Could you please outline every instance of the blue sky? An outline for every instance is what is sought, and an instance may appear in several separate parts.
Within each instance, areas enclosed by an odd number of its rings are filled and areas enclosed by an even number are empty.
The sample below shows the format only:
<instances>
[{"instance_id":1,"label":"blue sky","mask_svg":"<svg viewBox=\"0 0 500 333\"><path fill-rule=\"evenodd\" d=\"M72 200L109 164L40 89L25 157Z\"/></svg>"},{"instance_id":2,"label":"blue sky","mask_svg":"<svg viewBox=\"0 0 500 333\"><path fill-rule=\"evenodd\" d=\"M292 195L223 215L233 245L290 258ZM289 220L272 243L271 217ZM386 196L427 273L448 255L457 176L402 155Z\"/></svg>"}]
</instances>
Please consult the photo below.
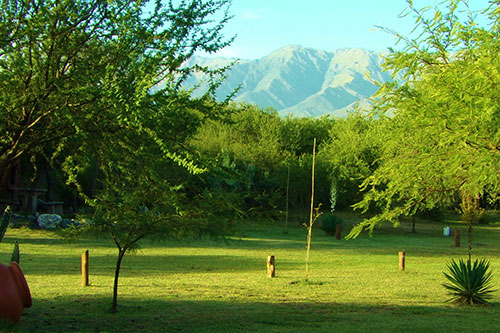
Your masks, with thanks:
<instances>
[{"instance_id":1,"label":"blue sky","mask_svg":"<svg viewBox=\"0 0 500 333\"><path fill-rule=\"evenodd\" d=\"M374 28L377 24L397 31L406 34L410 32L414 23L414 17L398 18L399 14L407 7L406 0L232 0L231 13L235 17L225 26L224 35L229 36L237 35L236 39L232 45L218 52L219 56L253 59L264 56L285 45L296 44L308 47L330 51L340 48L363 48L374 51L383 51L396 45L393 36ZM489 0L470 0L472 10L486 9ZM441 2L441 0L414 0L414 4L419 8Z\"/></svg>"}]
</instances>

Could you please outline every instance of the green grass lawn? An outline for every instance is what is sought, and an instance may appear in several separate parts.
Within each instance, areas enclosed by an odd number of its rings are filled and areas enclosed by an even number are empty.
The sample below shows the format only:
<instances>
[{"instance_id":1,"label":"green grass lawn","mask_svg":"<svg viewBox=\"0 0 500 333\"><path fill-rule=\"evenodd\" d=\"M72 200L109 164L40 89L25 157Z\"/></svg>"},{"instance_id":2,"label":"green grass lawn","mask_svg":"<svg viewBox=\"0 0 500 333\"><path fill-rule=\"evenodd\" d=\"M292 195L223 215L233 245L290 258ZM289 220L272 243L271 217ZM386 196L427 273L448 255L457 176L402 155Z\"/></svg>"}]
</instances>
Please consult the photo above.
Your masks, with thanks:
<instances>
[{"instance_id":1,"label":"green grass lawn","mask_svg":"<svg viewBox=\"0 0 500 333\"><path fill-rule=\"evenodd\" d=\"M14 326L4 321L0 322L2 330L18 332L179 332L236 332L240 331L271 332L494 332L500 331L500 292L495 293L492 306L470 308L446 303L447 295L442 285L447 261L453 258L467 258L466 227L460 223L418 222L416 234L411 233L408 222L396 229L388 226L376 231L373 239L364 234L357 239L338 241L316 229L313 235L309 280L304 282L306 229L292 222L286 235L280 223L246 223L239 235L226 244L209 241L187 242L143 243L140 251L125 257L120 278L118 314L107 314L111 299L116 250L110 242L92 239L69 243L50 232L24 229L9 229L0 245L0 261L5 263L10 257L14 241L20 240L21 264L32 293L34 307L26 309L20 323ZM500 222L474 228L473 257L485 257L491 260L495 285L500 288ZM88 248L90 252L90 287L81 287L80 256ZM453 237L442 237L442 229L446 225L462 229L462 247L454 248ZM277 276L273 279L266 277L266 260L268 255L275 255ZM398 253L401 249L406 251L406 271L398 270Z\"/></svg>"}]
</instances>

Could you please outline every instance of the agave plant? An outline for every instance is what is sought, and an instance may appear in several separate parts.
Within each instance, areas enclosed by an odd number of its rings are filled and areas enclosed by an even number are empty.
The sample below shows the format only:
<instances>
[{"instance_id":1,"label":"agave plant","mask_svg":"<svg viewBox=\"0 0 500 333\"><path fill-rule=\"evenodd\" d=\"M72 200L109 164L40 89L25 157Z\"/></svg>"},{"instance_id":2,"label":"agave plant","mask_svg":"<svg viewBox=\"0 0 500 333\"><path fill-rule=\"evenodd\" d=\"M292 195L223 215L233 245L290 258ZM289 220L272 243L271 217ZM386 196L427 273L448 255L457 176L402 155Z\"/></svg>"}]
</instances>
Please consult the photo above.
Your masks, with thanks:
<instances>
[{"instance_id":1,"label":"agave plant","mask_svg":"<svg viewBox=\"0 0 500 333\"><path fill-rule=\"evenodd\" d=\"M476 259L472 265L470 260L465 261L461 259L457 262L453 259L447 266L449 271L443 273L449 282L442 285L449 291L448 294L452 296L448 301L461 304L473 305L488 304L488 300L492 298L491 293L494 292L492 282L492 274L490 268L490 262L485 259L477 260Z\"/></svg>"}]
</instances>

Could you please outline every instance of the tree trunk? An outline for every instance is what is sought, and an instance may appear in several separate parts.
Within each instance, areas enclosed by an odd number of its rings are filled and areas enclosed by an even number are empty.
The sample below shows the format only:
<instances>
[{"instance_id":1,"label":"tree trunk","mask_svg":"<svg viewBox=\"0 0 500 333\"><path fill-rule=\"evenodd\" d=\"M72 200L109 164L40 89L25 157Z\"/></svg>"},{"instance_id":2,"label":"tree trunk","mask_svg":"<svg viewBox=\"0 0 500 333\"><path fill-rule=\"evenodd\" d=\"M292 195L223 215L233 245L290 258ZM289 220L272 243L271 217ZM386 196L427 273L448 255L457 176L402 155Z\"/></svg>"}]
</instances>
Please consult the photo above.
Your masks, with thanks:
<instances>
[{"instance_id":1,"label":"tree trunk","mask_svg":"<svg viewBox=\"0 0 500 333\"><path fill-rule=\"evenodd\" d=\"M45 166L45 170L47 186L47 190L45 198L45 201L50 202L48 201L52 201L51 195L52 187L52 181L50 173L50 168L48 165L48 161L47 164Z\"/></svg>"},{"instance_id":2,"label":"tree trunk","mask_svg":"<svg viewBox=\"0 0 500 333\"><path fill-rule=\"evenodd\" d=\"M472 221L468 221L468 234L467 232L468 240L468 258L469 262L471 262L472 244Z\"/></svg>"},{"instance_id":3,"label":"tree trunk","mask_svg":"<svg viewBox=\"0 0 500 333\"><path fill-rule=\"evenodd\" d=\"M1 166L0 164L0 170L1 174L0 179L0 192L4 197L8 197L11 180L13 169L13 165L11 164L7 164L3 165L3 162Z\"/></svg>"},{"instance_id":4,"label":"tree trunk","mask_svg":"<svg viewBox=\"0 0 500 333\"><path fill-rule=\"evenodd\" d=\"M285 219L285 233L288 234L288 223L289 205L289 194L290 176L290 166L288 162L287 182L286 187L286 200Z\"/></svg>"},{"instance_id":5,"label":"tree trunk","mask_svg":"<svg viewBox=\"0 0 500 333\"><path fill-rule=\"evenodd\" d=\"M126 251L126 248L122 248L118 247L119 251L115 270L115 275L113 291L113 298L111 307L109 311L109 312L113 314L117 312L117 307L118 287L118 282L121 263Z\"/></svg>"},{"instance_id":6,"label":"tree trunk","mask_svg":"<svg viewBox=\"0 0 500 333\"><path fill-rule=\"evenodd\" d=\"M99 170L99 161L97 157L95 157L94 163L94 167L92 179L91 188L91 194L90 194L94 199L97 193L98 176Z\"/></svg>"}]
</instances>

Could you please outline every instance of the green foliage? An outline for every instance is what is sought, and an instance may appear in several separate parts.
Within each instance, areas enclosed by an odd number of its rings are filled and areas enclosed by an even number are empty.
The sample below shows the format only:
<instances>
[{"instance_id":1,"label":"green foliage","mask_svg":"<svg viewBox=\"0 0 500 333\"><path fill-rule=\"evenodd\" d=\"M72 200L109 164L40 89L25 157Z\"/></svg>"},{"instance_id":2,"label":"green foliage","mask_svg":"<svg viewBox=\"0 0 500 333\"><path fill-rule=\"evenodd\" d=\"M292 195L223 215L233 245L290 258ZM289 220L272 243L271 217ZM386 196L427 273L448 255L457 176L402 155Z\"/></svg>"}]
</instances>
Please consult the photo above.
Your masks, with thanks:
<instances>
[{"instance_id":1,"label":"green foliage","mask_svg":"<svg viewBox=\"0 0 500 333\"><path fill-rule=\"evenodd\" d=\"M334 123L329 132L329 138L320 151L319 158L328 166L329 176L337 185L337 205L339 209L347 209L355 203L361 201L363 192L360 190L360 186L365 179L373 174L378 165L378 160L384 143L383 139L386 134L383 129L385 121L372 119L360 113L355 113L350 115L347 119L339 119Z\"/></svg>"},{"instance_id":2,"label":"green foliage","mask_svg":"<svg viewBox=\"0 0 500 333\"><path fill-rule=\"evenodd\" d=\"M230 43L231 39L225 40L221 34L222 27L230 19L226 10L230 1L218 0L181 2L145 1L136 2L125 0L109 1L91 0L34 2L25 0L2 0L1 4L0 27L3 37L0 43L0 156L1 186L6 186L14 161L26 155L45 155L49 158L55 154L68 154L79 148L82 142L99 141L100 135L113 135L126 129L140 130L162 144L166 155L182 164L183 159L167 149L166 138L176 141L176 134L184 130L193 131L199 121L200 117L188 117L190 107L183 103L187 98L178 94L182 83L194 71L207 73L211 79L202 98L214 95L225 68L213 70L199 66L186 66L187 60L197 51L214 52ZM156 120L166 116L165 127L153 126Z\"/></svg>"},{"instance_id":3,"label":"green foliage","mask_svg":"<svg viewBox=\"0 0 500 333\"><path fill-rule=\"evenodd\" d=\"M197 150L208 156L217 157L222 154L226 154L238 164L251 165L259 169L268 170L276 167L284 159L288 156L287 151L281 149L280 138L280 127L281 121L276 111L267 109L265 110L260 109L256 106L243 104L232 104L228 106L231 116L227 119L208 122L200 128L192 143Z\"/></svg>"},{"instance_id":4,"label":"green foliage","mask_svg":"<svg viewBox=\"0 0 500 333\"><path fill-rule=\"evenodd\" d=\"M328 140L330 129L340 120L326 116L318 118L296 118L288 117L281 120L280 139L282 149L290 152L294 156L298 157L306 154L310 154L312 150L312 143L314 138L316 138L319 147Z\"/></svg>"},{"instance_id":5,"label":"green foliage","mask_svg":"<svg viewBox=\"0 0 500 333\"><path fill-rule=\"evenodd\" d=\"M485 213L485 209L481 207L480 208L479 197L474 197L467 193L462 193L461 200L458 211L459 211L462 219L466 222L470 224L475 224L480 223Z\"/></svg>"},{"instance_id":6,"label":"green foliage","mask_svg":"<svg viewBox=\"0 0 500 333\"><path fill-rule=\"evenodd\" d=\"M224 117L227 110L212 99L226 68L212 70L199 66L187 66L187 60L197 51L214 52L232 42L224 39L220 31L229 18L227 0L159 1L152 3L145 1L45 1L39 3L21 0L2 1L0 29L6 36L0 43L0 171L7 179L14 161L27 155L40 156L64 170L67 184L75 188L90 208L84 227L72 231L90 232L113 240L118 250L112 311L116 311L117 286L121 261L126 253L137 248L141 239L177 238L202 233L223 233L222 223L206 226L211 212L205 214L206 218L194 219L202 208L193 201L199 193L188 192L185 187L191 177L204 172L186 146L186 142L206 120ZM196 99L180 87L189 75L201 71L211 77L203 94Z\"/></svg>"},{"instance_id":7,"label":"green foliage","mask_svg":"<svg viewBox=\"0 0 500 333\"><path fill-rule=\"evenodd\" d=\"M447 265L448 269L448 272L443 272L448 282L442 285L449 291L449 293L452 297L447 301L451 301L455 303L471 305L478 305L487 304L492 297L491 293L494 293L492 282L492 274L490 268L490 262L484 259L476 260L471 264L470 260L465 261L461 259L457 263L454 259Z\"/></svg>"},{"instance_id":8,"label":"green foliage","mask_svg":"<svg viewBox=\"0 0 500 333\"><path fill-rule=\"evenodd\" d=\"M496 91L500 80L500 60L496 55L500 47L498 38L499 22L497 18L499 3L495 1L482 17L490 24L477 25L475 19L476 15L470 12L465 1L450 1L444 5L433 8L433 13L414 8L412 2L408 0L409 12L414 14L416 22L415 31L421 32L415 39L395 34L404 45L402 51L392 51L387 57L384 66L394 74L404 76L403 80L383 84L374 99L375 114L382 119L388 116L394 117L387 123L379 165L375 172L364 181L362 188L366 193L362 201L354 207L365 211L375 206L379 213L353 229L349 236L355 236L365 228L372 232L375 226L388 221L397 226L399 215L412 215L419 211L442 207L456 208L458 197L465 193L475 198L488 197L493 203L498 199L500 175L492 166L500 164L500 149L499 102Z\"/></svg>"},{"instance_id":9,"label":"green foliage","mask_svg":"<svg viewBox=\"0 0 500 333\"><path fill-rule=\"evenodd\" d=\"M443 222L445 219L445 215L443 209L439 207L435 207L431 209L423 210L417 213L417 216L421 218L438 222Z\"/></svg>"},{"instance_id":10,"label":"green foliage","mask_svg":"<svg viewBox=\"0 0 500 333\"><path fill-rule=\"evenodd\" d=\"M229 119L222 119L210 121L203 125L190 143L192 147L208 160L209 169L205 181L212 187L240 193L242 206L239 208L249 214L275 214L280 208L284 210L285 204L287 178L290 170L290 207L295 208L306 208L309 202L311 158L313 137L318 136L318 142L324 142L328 137L328 128L335 122L327 117L315 119L309 118L280 118L276 111L269 109L261 109L253 105L239 104L229 104L226 108L230 115ZM326 165L318 159L317 172L318 184L328 182ZM328 200L329 190L318 186L318 201L326 203Z\"/></svg>"},{"instance_id":11,"label":"green foliage","mask_svg":"<svg viewBox=\"0 0 500 333\"><path fill-rule=\"evenodd\" d=\"M319 226L320 224L320 229L324 231L327 235L331 236L335 234L337 225L343 225L344 222L343 219L338 216L334 214L323 214L318 218Z\"/></svg>"}]
</instances>

